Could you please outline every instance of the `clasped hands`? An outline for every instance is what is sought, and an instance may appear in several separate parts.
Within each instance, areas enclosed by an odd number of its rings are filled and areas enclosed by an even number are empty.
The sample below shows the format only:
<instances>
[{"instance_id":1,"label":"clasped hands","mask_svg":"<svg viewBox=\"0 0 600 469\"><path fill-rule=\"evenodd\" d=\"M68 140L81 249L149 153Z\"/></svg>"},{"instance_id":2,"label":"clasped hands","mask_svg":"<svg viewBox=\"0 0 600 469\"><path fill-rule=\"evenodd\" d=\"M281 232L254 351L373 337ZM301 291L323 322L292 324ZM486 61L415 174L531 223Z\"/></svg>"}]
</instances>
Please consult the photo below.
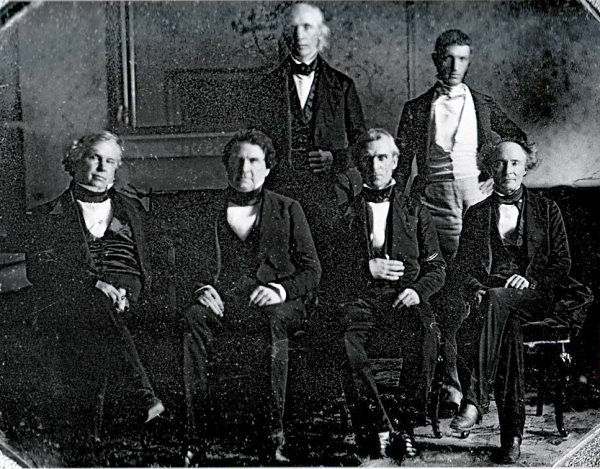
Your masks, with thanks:
<instances>
[{"instance_id":1,"label":"clasped hands","mask_svg":"<svg viewBox=\"0 0 600 469\"><path fill-rule=\"evenodd\" d=\"M124 312L128 310L130 305L127 296L127 291L122 288L118 288L111 284L101 280L98 280L94 286L101 291L112 301L112 305L116 307L116 312Z\"/></svg>"},{"instance_id":2,"label":"clasped hands","mask_svg":"<svg viewBox=\"0 0 600 469\"><path fill-rule=\"evenodd\" d=\"M398 260L393 260L381 258L377 258L369 260L369 269L373 278L381 280L396 281L400 279L404 274L405 267L403 262ZM407 307L420 304L420 298L417 292L411 288L406 288L398 295L392 306L393 308L400 307Z\"/></svg>"},{"instance_id":3,"label":"clasped hands","mask_svg":"<svg viewBox=\"0 0 600 469\"><path fill-rule=\"evenodd\" d=\"M274 289L267 286L260 285L253 290L249 298L249 305L261 307L281 303L282 299L279 293ZM199 293L197 300L200 304L208 308L216 315L220 317L223 317L225 306L219 294L213 286L208 285L202 289Z\"/></svg>"}]
</instances>

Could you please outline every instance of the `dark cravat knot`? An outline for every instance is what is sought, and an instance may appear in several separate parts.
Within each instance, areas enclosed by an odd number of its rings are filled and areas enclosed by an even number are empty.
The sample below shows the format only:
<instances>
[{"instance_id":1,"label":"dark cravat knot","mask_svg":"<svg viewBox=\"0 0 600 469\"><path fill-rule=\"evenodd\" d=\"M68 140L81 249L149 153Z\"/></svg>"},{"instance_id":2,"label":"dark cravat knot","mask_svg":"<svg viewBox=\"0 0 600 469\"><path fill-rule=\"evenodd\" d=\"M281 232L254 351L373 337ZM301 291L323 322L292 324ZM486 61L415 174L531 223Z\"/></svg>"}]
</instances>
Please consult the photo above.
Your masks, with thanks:
<instances>
[{"instance_id":1,"label":"dark cravat knot","mask_svg":"<svg viewBox=\"0 0 600 469\"><path fill-rule=\"evenodd\" d=\"M241 206L246 206L255 205L259 203L262 197L262 187L250 192L240 192L236 190L231 187L227 187L227 201L233 204Z\"/></svg>"},{"instance_id":2,"label":"dark cravat knot","mask_svg":"<svg viewBox=\"0 0 600 469\"><path fill-rule=\"evenodd\" d=\"M83 202L92 203L100 203L105 201L109 198L109 194L108 190L101 192L95 192L88 189L78 184L72 184L72 189L75 199Z\"/></svg>"},{"instance_id":3,"label":"dark cravat knot","mask_svg":"<svg viewBox=\"0 0 600 469\"><path fill-rule=\"evenodd\" d=\"M316 59L310 64L292 62L292 74L297 75L302 75L307 76L316 70L317 61Z\"/></svg>"},{"instance_id":4,"label":"dark cravat knot","mask_svg":"<svg viewBox=\"0 0 600 469\"><path fill-rule=\"evenodd\" d=\"M394 185L391 185L383 189L374 189L369 187L365 185L362 190L364 197L367 202L377 203L386 202L390 201Z\"/></svg>"},{"instance_id":5,"label":"dark cravat knot","mask_svg":"<svg viewBox=\"0 0 600 469\"><path fill-rule=\"evenodd\" d=\"M501 204L513 205L517 205L522 198L523 194L523 187L521 186L511 194L505 195L501 194L497 192L494 192L494 196L495 196L498 203Z\"/></svg>"}]
</instances>

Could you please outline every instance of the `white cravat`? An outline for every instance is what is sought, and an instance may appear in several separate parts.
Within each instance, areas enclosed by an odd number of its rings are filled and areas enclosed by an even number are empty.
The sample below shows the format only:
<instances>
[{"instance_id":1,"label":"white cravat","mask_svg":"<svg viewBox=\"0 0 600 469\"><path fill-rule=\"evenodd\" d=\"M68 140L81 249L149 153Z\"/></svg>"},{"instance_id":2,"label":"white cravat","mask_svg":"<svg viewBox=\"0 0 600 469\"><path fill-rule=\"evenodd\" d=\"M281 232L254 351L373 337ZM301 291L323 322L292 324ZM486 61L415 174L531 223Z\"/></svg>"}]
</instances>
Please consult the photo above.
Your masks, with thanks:
<instances>
[{"instance_id":1,"label":"white cravat","mask_svg":"<svg viewBox=\"0 0 600 469\"><path fill-rule=\"evenodd\" d=\"M304 109L315 77L315 73L313 70L309 75L305 75L293 74L293 78L298 96L302 109ZM302 63L293 57L291 57L296 64Z\"/></svg>"},{"instance_id":2,"label":"white cravat","mask_svg":"<svg viewBox=\"0 0 600 469\"><path fill-rule=\"evenodd\" d=\"M256 221L260 204L256 204L254 205L242 206L232 205L227 207L227 222L236 235L243 241L245 241Z\"/></svg>"},{"instance_id":3,"label":"white cravat","mask_svg":"<svg viewBox=\"0 0 600 469\"><path fill-rule=\"evenodd\" d=\"M370 237L371 245L374 251L380 251L383 247L385 242L386 236L387 221L390 205L390 201L386 201L382 202L367 202L368 209L368 213L371 229ZM395 180L392 179L391 183L387 187L395 184Z\"/></svg>"},{"instance_id":4,"label":"white cravat","mask_svg":"<svg viewBox=\"0 0 600 469\"><path fill-rule=\"evenodd\" d=\"M503 240L511 236L517 228L517 226L519 215L519 210L517 206L513 204L502 204L499 206L498 227L498 231L500 235Z\"/></svg>"},{"instance_id":5,"label":"white cravat","mask_svg":"<svg viewBox=\"0 0 600 469\"><path fill-rule=\"evenodd\" d=\"M112 219L113 213L112 205L110 198L102 202L85 202L77 200L77 202L80 206L83 218L87 229L94 237L99 238L103 237Z\"/></svg>"},{"instance_id":6,"label":"white cravat","mask_svg":"<svg viewBox=\"0 0 600 469\"><path fill-rule=\"evenodd\" d=\"M241 241L246 240L256 222L258 215L260 204L254 204L256 205L243 206L231 205L227 207L226 215L228 224ZM282 285L277 283L269 283L269 285L274 287L278 292L282 302L284 302L287 297L287 293Z\"/></svg>"},{"instance_id":7,"label":"white cravat","mask_svg":"<svg viewBox=\"0 0 600 469\"><path fill-rule=\"evenodd\" d=\"M373 250L378 251L382 249L385 242L388 212L389 214L390 201L385 202L368 202L369 216L371 224L371 230L370 239Z\"/></svg>"},{"instance_id":8,"label":"white cravat","mask_svg":"<svg viewBox=\"0 0 600 469\"><path fill-rule=\"evenodd\" d=\"M434 137L433 141L446 152L451 152L454 144L454 139L462 114L465 102L466 86L462 83L451 88L449 94L439 94L433 103L433 121Z\"/></svg>"}]
</instances>

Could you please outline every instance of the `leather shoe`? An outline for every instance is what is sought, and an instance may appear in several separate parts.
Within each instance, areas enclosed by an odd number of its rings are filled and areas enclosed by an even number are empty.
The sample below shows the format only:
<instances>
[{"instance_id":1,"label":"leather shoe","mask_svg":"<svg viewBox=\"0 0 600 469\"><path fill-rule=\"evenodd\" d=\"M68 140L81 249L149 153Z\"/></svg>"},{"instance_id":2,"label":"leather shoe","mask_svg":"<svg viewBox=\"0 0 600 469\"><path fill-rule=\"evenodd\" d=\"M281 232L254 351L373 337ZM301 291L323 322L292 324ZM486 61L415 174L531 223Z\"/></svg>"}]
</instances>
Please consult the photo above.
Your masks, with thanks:
<instances>
[{"instance_id":1,"label":"leather shoe","mask_svg":"<svg viewBox=\"0 0 600 469\"><path fill-rule=\"evenodd\" d=\"M477 408L474 404L468 402L463 404L458 414L454 418L450 424L450 428L457 430L462 431L468 430L474 427L474 425L481 422L481 416Z\"/></svg>"},{"instance_id":2,"label":"leather shoe","mask_svg":"<svg viewBox=\"0 0 600 469\"><path fill-rule=\"evenodd\" d=\"M515 436L503 445L501 449L498 462L502 464L508 464L513 465L517 462L520 457L520 453L521 437Z\"/></svg>"}]
</instances>

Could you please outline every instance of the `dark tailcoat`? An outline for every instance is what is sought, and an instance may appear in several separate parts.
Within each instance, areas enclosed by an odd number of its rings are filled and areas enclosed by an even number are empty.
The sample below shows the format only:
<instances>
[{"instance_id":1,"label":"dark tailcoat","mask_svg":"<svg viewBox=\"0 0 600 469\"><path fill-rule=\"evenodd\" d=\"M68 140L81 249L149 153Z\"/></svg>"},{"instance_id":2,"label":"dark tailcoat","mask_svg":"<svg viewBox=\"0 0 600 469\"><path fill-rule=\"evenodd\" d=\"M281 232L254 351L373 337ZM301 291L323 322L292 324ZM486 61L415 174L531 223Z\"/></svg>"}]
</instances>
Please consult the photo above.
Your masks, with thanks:
<instances>
[{"instance_id":1,"label":"dark tailcoat","mask_svg":"<svg viewBox=\"0 0 600 469\"><path fill-rule=\"evenodd\" d=\"M257 271L248 275L254 275L259 284L267 284L271 282L280 283L287 292L287 301L303 298L317 286L321 275L321 267L318 259L309 227L300 204L293 200L265 189L260 214L260 226L258 255L259 267ZM215 196L205 220L192 227L192 231L199 228L198 232L187 237L188 245L180 259L193 270L188 289L192 291L203 285L213 285L218 292L221 273L221 248L218 235L218 227L219 219L225 216L226 199L224 193Z\"/></svg>"},{"instance_id":2,"label":"dark tailcoat","mask_svg":"<svg viewBox=\"0 0 600 469\"><path fill-rule=\"evenodd\" d=\"M313 104L312 139L312 150L322 149L332 151L334 158L334 172L344 171L348 163L347 149L365 129L363 112L353 80L341 72L332 68L326 61L319 57L318 81ZM293 81L290 69L292 60L289 56L272 72L267 76L261 88L262 106L257 116L255 126L266 133L273 140L279 160L278 172L288 171L292 169L291 152L291 121L290 84L293 89Z\"/></svg>"},{"instance_id":3,"label":"dark tailcoat","mask_svg":"<svg viewBox=\"0 0 600 469\"><path fill-rule=\"evenodd\" d=\"M399 163L395 175L396 180L404 187L409 178L413 159L417 161L417 175L421 177L412 184L418 195L422 195L428 171L428 147L431 116L431 107L434 99L436 86L414 99L406 102L401 117L398 130L398 142L401 153L399 159ZM482 170L481 158L482 152L493 144L498 142L499 138L504 139L508 138L513 139L526 140L526 134L511 120L504 113L491 97L470 89L476 112L478 140L478 167Z\"/></svg>"},{"instance_id":4,"label":"dark tailcoat","mask_svg":"<svg viewBox=\"0 0 600 469\"><path fill-rule=\"evenodd\" d=\"M89 271L92 261L84 233L84 221L80 217L77 203L70 189L57 198L33 210L28 215L31 221L30 226L28 257L28 274L36 289L41 287L48 298L61 297L66 300L65 295L70 295L74 299L83 291L93 291L98 277ZM144 228L142 219L143 207L138 201L110 188L109 194L112 201L115 217L122 213L129 222L135 242L136 253L142 275L141 279L145 288L149 287L151 280L151 274L144 235Z\"/></svg>"},{"instance_id":5,"label":"dark tailcoat","mask_svg":"<svg viewBox=\"0 0 600 469\"><path fill-rule=\"evenodd\" d=\"M566 231L560 210L555 202L525 190L525 202L522 210L525 218L524 233L526 268L524 275L530 283L530 288L545 291L550 294L561 284L567 281L571 264L571 260ZM491 286L487 284L492 267L492 250L490 236L495 218L492 213L495 209L493 196L468 209L465 215L462 234L456 260L456 273L461 277L462 290L466 295L473 294L484 286Z\"/></svg>"},{"instance_id":6,"label":"dark tailcoat","mask_svg":"<svg viewBox=\"0 0 600 469\"><path fill-rule=\"evenodd\" d=\"M56 199L28 212L29 224L27 239L28 274L34 287L27 292L31 306L21 313L30 326L18 333L25 335L30 344L19 359L24 363L22 373L40 397L36 404L49 425L75 425L77 437L86 436L94 424L99 393L105 393L104 380L121 368L126 360L133 366L136 389L136 404L152 405L154 393L125 322L125 316L115 314L112 303L95 285L100 276L93 273L91 256L87 245L83 219L79 220L79 209L70 189ZM142 221L142 207L139 202L111 189L109 193L113 204L114 215L122 221L128 220L135 241L136 253L142 274L141 279L147 289L150 279Z\"/></svg>"},{"instance_id":7,"label":"dark tailcoat","mask_svg":"<svg viewBox=\"0 0 600 469\"><path fill-rule=\"evenodd\" d=\"M369 260L375 257L372 253L366 201L361 192L345 210L343 229L344 233L339 242L340 275L345 275L345 293L341 299L346 301L341 304L345 325L344 344L349 366L343 376L356 431L361 434L360 425L371 431L397 430L386 404L382 401L369 358L372 353L383 346L385 358L403 358L401 379L394 391L400 410L400 421L409 426L423 421L428 392L431 385L437 352L439 331L432 311L428 303L429 297L443 286L445 278L445 262L439 249L436 230L428 211L418 200L406 198L396 186L392 192L388 215L384 253L389 259L402 261L405 266L404 276L394 282L374 280L369 270ZM393 310L392 303L405 288L413 288L422 300L419 305Z\"/></svg>"},{"instance_id":8,"label":"dark tailcoat","mask_svg":"<svg viewBox=\"0 0 600 469\"><path fill-rule=\"evenodd\" d=\"M396 186L393 192L388 215L385 252L391 260L402 260L405 265L405 276L396 282L390 282L388 286L396 286L398 293L408 287L418 292L422 302L427 302L430 296L439 290L444 285L446 264L440 252L435 227L428 210L419 201L405 197ZM374 283L368 265L371 258L370 237L367 219L367 204L361 192L346 209L343 218L343 237L338 244L340 251L338 257L346 264L343 270L348 276L348 287L352 287L350 293L355 297L366 291Z\"/></svg>"},{"instance_id":9,"label":"dark tailcoat","mask_svg":"<svg viewBox=\"0 0 600 469\"><path fill-rule=\"evenodd\" d=\"M197 298L196 288L205 285L212 285L223 299L226 308L222 319L196 302L186 312L187 331L184 335L184 374L188 407L188 430L191 438L198 438L205 431L210 419L206 416L207 406L208 364L219 362L216 356L235 347L240 351L236 358L236 363L251 363L253 384L249 386L259 400L272 395L273 399L268 407L277 411L271 432L282 432L288 367L288 336L300 326L305 314L303 299L319 284L321 268L309 227L300 204L291 199L264 189L260 211L256 270L246 274L254 284L265 285L272 282L281 284L287 293L285 302L260 308L248 306L248 296L254 287L236 292L235 297L223 297L221 281L229 274L223 271L223 265L232 259L223 259L223 255L229 255L219 237L219 226L225 219L226 202L225 191L216 194L206 217L191 229L188 244L181 259L185 264L183 271L189 270L193 273L185 287L188 303L193 303ZM263 392L261 385L269 381L264 374L268 361L272 394Z\"/></svg>"}]
</instances>

